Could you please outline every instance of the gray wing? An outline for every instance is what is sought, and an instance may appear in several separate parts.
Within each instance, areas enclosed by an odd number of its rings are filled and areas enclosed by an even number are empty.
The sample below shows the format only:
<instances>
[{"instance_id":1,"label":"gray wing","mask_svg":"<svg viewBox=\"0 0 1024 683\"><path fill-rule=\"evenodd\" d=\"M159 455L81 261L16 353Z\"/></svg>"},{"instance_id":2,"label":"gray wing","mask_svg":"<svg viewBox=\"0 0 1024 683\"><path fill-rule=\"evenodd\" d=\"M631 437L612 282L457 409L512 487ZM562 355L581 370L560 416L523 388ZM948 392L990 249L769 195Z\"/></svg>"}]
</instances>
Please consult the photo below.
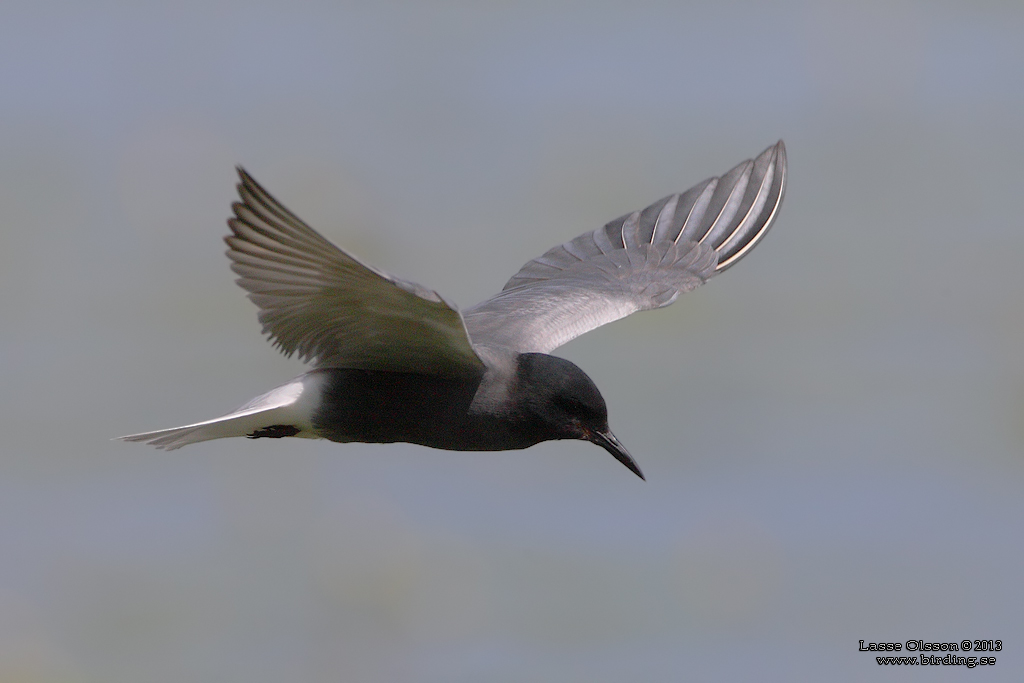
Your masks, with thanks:
<instances>
[{"instance_id":1,"label":"gray wing","mask_svg":"<svg viewBox=\"0 0 1024 683\"><path fill-rule=\"evenodd\" d=\"M227 221L233 234L225 237L233 271L241 277L237 280L258 307L263 330L286 355L296 354L320 367L340 367L415 372L463 376L479 373L484 366L472 348L461 314L436 293L414 283L401 280L365 264L334 246L273 198L240 167L238 191L242 201L232 205L235 216Z\"/></svg>"},{"instance_id":2,"label":"gray wing","mask_svg":"<svg viewBox=\"0 0 1024 683\"><path fill-rule=\"evenodd\" d=\"M778 213L785 189L786 157L782 140L753 159L743 162L719 178L711 178L682 193L675 194L552 249L526 264L505 286L502 292L464 312L467 329L475 345L507 348L517 351L546 353L584 333L635 312L668 306L683 292L690 291L736 263L764 237Z\"/></svg>"}]
</instances>

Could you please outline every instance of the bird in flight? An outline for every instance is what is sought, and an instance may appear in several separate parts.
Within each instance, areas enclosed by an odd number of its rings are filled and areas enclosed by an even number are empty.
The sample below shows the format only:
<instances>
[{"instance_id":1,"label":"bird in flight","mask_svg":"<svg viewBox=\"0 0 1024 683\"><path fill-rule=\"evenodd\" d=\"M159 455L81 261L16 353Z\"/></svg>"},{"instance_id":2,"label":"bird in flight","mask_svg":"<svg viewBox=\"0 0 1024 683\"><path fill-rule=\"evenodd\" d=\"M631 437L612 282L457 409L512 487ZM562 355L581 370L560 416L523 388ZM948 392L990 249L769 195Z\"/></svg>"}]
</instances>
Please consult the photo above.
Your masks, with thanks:
<instances>
[{"instance_id":1,"label":"bird in flight","mask_svg":"<svg viewBox=\"0 0 1024 683\"><path fill-rule=\"evenodd\" d=\"M549 353L581 334L635 312L663 307L738 262L763 238L778 215L786 184L786 150L781 140L754 158L682 192L669 196L556 247L524 265L496 295L462 312L432 290L378 270L332 244L282 205L239 166L239 202L233 203L227 254L240 285L257 306L264 333L287 355L297 354L314 369L221 417L180 427L119 437L169 450L216 438L323 438L338 442L411 443L447 450L492 451L526 448L546 440L579 439L599 445L642 479L641 469L609 428L606 403L592 380L577 365Z\"/></svg>"}]
</instances>

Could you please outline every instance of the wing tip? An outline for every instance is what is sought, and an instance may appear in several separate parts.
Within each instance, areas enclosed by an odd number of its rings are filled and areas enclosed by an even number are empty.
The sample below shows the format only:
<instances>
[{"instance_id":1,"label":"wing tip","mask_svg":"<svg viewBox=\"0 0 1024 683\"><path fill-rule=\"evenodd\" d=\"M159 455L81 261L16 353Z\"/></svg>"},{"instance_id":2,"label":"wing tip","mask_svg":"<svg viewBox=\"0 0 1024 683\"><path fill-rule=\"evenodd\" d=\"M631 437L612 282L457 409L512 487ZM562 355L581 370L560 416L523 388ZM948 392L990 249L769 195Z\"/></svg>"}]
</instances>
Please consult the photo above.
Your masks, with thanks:
<instances>
[{"instance_id":1,"label":"wing tip","mask_svg":"<svg viewBox=\"0 0 1024 683\"><path fill-rule=\"evenodd\" d=\"M745 236L740 237L739 245L730 237L718 249L729 245L728 251L733 251L721 259L714 273L721 273L731 267L748 253L762 240L774 223L784 198L787 181L787 160L784 140L780 138L774 145L770 145L753 160L755 165L763 159L767 159L765 174L772 172L772 178L765 203L758 216Z\"/></svg>"},{"instance_id":2,"label":"wing tip","mask_svg":"<svg viewBox=\"0 0 1024 683\"><path fill-rule=\"evenodd\" d=\"M240 182L235 185L243 204L248 204L247 198L243 190L247 191L253 196L265 195L270 196L268 192L256 181L254 177L250 174L240 164L235 166Z\"/></svg>"}]
</instances>

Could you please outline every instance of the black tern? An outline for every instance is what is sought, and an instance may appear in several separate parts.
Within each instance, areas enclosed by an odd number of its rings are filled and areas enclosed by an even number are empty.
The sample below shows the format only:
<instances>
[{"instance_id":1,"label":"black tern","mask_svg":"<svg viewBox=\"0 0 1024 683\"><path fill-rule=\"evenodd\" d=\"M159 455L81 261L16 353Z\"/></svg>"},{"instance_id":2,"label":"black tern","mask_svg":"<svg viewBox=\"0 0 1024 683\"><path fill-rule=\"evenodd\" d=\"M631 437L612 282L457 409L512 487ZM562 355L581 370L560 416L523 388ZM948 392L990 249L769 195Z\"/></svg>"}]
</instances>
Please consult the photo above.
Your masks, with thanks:
<instances>
[{"instance_id":1,"label":"black tern","mask_svg":"<svg viewBox=\"0 0 1024 683\"><path fill-rule=\"evenodd\" d=\"M738 262L764 237L778 214L786 185L786 153L782 140L755 157L682 193L674 194L556 247L524 265L496 295L462 312L435 292L380 271L335 246L280 204L239 166L239 202L233 203L227 254L240 285L256 305L263 330L281 351L311 363L314 369L219 418L180 427L120 437L170 450L205 440L236 436L325 438L336 442L411 443L447 450L492 451L526 448L546 440L579 439L599 445L642 479L641 469L609 428L606 403L592 380L577 365L549 353L581 334L638 311L661 308Z\"/></svg>"}]
</instances>

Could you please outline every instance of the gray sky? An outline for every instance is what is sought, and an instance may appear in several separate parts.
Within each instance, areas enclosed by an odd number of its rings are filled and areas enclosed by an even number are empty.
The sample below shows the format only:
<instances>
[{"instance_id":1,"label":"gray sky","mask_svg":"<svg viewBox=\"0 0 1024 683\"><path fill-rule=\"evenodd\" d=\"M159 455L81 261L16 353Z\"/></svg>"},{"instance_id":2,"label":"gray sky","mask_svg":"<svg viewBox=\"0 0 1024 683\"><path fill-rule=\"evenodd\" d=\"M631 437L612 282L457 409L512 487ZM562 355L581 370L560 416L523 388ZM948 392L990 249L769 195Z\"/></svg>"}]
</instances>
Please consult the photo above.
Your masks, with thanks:
<instances>
[{"instance_id":1,"label":"gray sky","mask_svg":"<svg viewBox=\"0 0 1024 683\"><path fill-rule=\"evenodd\" d=\"M818 680L857 681L880 674L857 640L1001 638L1007 646L985 680L1012 680L1021 636L1024 412L1024 240L1019 210L1024 113L1024 11L1019 4L981 3L372 3L181 3L162 9L124 2L4 4L0 11L0 373L0 548L0 681L425 681ZM108 439L216 416L304 371L262 340L253 306L233 283L222 243L238 163L328 238L372 263L468 306L498 290L523 262L585 230L726 170L782 137L788 145L791 184L774 230L742 264L666 309L610 325L560 348L602 387L614 429L649 476L644 484L591 444L562 442L496 454L447 453L409 446L221 440L169 454ZM962 677L948 667L927 672L936 681Z\"/></svg>"}]
</instances>

